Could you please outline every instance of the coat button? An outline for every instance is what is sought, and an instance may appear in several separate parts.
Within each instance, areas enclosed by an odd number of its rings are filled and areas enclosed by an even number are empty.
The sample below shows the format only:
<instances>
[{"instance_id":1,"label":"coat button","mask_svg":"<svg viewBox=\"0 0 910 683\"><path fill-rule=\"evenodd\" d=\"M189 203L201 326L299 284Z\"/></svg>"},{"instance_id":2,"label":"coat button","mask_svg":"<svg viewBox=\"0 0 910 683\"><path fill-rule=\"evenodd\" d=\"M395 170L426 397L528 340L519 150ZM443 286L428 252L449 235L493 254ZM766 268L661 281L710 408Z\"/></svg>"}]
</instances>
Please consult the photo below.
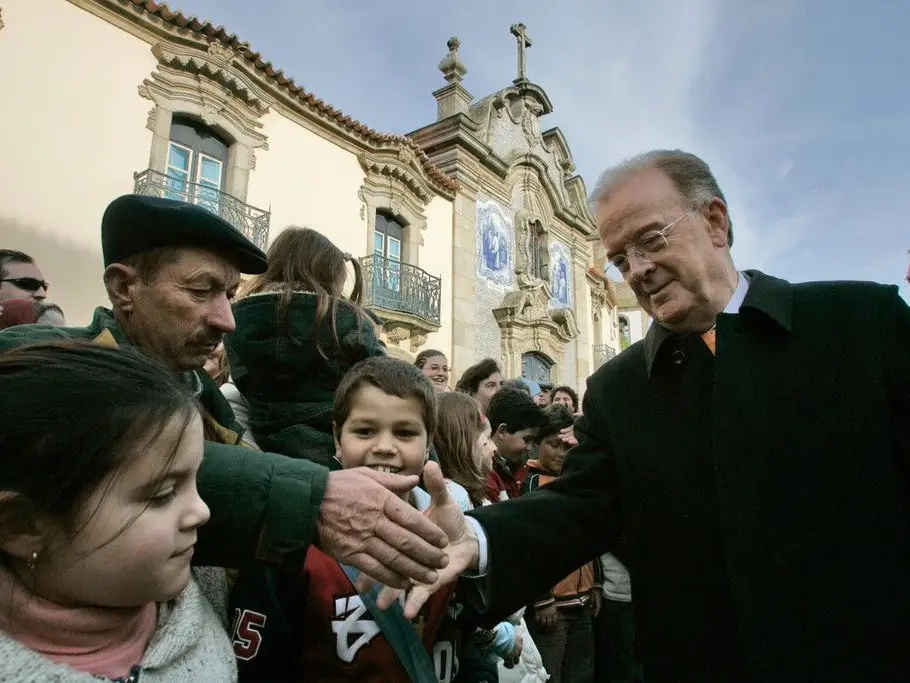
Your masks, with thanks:
<instances>
[{"instance_id":1,"label":"coat button","mask_svg":"<svg viewBox=\"0 0 910 683\"><path fill-rule=\"evenodd\" d=\"M682 350L678 349L673 351L671 355L671 359L674 365L681 365L685 361L686 357L685 353Z\"/></svg>"}]
</instances>

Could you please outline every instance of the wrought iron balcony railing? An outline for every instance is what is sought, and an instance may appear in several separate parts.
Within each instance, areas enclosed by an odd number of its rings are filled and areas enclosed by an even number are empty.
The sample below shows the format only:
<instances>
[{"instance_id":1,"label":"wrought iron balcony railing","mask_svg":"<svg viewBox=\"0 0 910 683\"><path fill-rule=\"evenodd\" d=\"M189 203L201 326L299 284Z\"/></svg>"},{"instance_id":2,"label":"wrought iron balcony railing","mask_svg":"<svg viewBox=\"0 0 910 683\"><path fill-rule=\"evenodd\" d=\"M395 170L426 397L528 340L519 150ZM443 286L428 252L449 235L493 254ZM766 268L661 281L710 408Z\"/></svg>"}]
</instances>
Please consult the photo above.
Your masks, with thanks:
<instances>
[{"instance_id":1,"label":"wrought iron balcony railing","mask_svg":"<svg viewBox=\"0 0 910 683\"><path fill-rule=\"evenodd\" d=\"M416 266L376 255L361 257L365 294L364 299L365 305L406 313L416 316L434 325L440 325L440 313L441 279L433 276Z\"/></svg>"},{"instance_id":2,"label":"wrought iron balcony railing","mask_svg":"<svg viewBox=\"0 0 910 683\"><path fill-rule=\"evenodd\" d=\"M270 212L244 203L232 195L203 184L193 183L149 169L134 174L134 193L139 195L162 197L196 204L209 210L226 220L261 249L265 250L267 246L270 221Z\"/></svg>"},{"instance_id":3,"label":"wrought iron balcony railing","mask_svg":"<svg viewBox=\"0 0 910 683\"><path fill-rule=\"evenodd\" d=\"M616 352L614 348L605 344L593 345L595 368L599 367L616 356Z\"/></svg>"}]
</instances>

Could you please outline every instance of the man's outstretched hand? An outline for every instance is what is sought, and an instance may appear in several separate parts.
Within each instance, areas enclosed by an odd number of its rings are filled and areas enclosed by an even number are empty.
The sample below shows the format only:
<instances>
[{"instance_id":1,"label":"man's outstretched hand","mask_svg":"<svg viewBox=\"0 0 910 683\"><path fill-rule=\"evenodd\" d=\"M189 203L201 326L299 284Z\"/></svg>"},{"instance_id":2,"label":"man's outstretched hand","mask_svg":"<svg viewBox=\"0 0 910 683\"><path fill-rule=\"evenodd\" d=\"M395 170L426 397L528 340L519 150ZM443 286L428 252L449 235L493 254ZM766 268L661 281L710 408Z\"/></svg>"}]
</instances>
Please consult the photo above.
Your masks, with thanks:
<instances>
[{"instance_id":1,"label":"man's outstretched hand","mask_svg":"<svg viewBox=\"0 0 910 683\"><path fill-rule=\"evenodd\" d=\"M379 473L365 467L329 472L326 490L317 519L318 546L341 563L352 565L368 576L388 586L405 588L416 582L432 584L438 580L439 572L448 563L447 536L437 525L398 496L417 486L418 477Z\"/></svg>"},{"instance_id":2,"label":"man's outstretched hand","mask_svg":"<svg viewBox=\"0 0 910 683\"><path fill-rule=\"evenodd\" d=\"M448 562L445 567L439 570L434 581L415 582L407 592L404 607L404 613L407 618L413 619L430 596L441 587L456 581L460 574L469 569L476 569L479 559L479 549L478 540L473 528L467 521L459 505L449 494L441 471L437 463L430 462L424 467L423 478L425 488L431 497L431 504L424 513L429 521L435 523L449 539L444 549ZM397 599L402 591L387 584L380 593L376 603L384 610ZM362 591L369 587L369 581L358 581L358 590Z\"/></svg>"}]
</instances>

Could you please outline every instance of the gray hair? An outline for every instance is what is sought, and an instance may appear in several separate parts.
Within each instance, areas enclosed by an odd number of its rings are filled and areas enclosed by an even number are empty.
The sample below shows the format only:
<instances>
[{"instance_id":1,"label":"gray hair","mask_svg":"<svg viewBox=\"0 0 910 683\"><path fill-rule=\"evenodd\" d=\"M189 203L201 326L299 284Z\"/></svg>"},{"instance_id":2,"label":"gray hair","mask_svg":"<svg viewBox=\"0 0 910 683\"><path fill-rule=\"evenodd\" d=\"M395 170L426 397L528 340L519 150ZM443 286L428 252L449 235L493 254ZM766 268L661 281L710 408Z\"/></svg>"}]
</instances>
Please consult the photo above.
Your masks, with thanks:
<instances>
[{"instance_id":1,"label":"gray hair","mask_svg":"<svg viewBox=\"0 0 910 683\"><path fill-rule=\"evenodd\" d=\"M604 171L598 179L589 200L592 210L607 200L614 191L635 172L648 169L658 169L665 173L679 192L695 206L702 206L710 202L714 197L721 199L726 205L726 199L707 163L695 155L681 150L671 150L657 149L640 154ZM728 242L731 247L733 243L732 220L728 217Z\"/></svg>"}]
</instances>

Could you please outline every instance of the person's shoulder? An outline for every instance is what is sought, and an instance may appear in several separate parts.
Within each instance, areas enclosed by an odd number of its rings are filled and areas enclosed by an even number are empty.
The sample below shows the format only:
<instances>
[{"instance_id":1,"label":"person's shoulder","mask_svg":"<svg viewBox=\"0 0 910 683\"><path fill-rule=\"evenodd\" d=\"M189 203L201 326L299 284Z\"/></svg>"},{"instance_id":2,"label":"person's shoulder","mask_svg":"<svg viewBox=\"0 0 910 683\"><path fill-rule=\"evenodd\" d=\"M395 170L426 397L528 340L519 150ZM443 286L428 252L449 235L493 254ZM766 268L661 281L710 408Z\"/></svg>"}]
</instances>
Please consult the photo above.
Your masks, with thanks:
<instances>
[{"instance_id":1,"label":"person's shoulder","mask_svg":"<svg viewBox=\"0 0 910 683\"><path fill-rule=\"evenodd\" d=\"M465 512L474 509L468 492L462 485L450 479L446 479L445 483L451 497L458 503L461 510Z\"/></svg>"},{"instance_id":2,"label":"person's shoulder","mask_svg":"<svg viewBox=\"0 0 910 683\"><path fill-rule=\"evenodd\" d=\"M7 351L27 345L37 343L71 340L84 340L92 338L90 328L80 327L59 327L48 325L31 324L29 325L19 325L0 331L0 352Z\"/></svg>"}]
</instances>

